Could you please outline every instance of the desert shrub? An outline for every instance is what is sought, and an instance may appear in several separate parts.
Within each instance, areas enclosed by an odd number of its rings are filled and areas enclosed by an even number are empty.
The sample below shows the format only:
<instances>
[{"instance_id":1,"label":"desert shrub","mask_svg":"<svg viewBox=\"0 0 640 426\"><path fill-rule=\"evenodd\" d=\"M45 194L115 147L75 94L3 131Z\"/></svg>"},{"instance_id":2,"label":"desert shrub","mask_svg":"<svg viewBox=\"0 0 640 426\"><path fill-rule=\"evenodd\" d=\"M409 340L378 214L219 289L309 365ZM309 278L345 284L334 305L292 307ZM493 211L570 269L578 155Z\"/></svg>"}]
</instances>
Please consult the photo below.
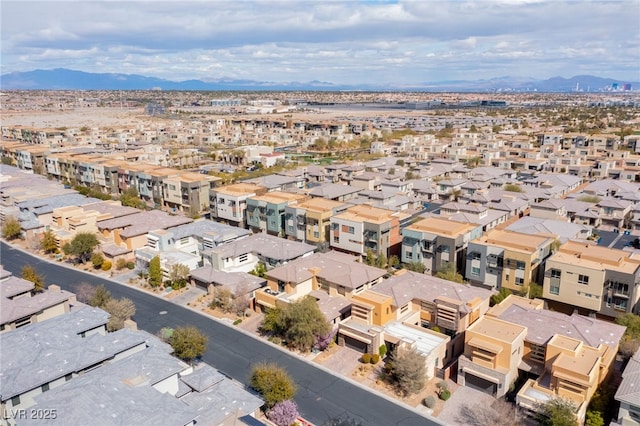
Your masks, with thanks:
<instances>
[{"instance_id":1,"label":"desert shrub","mask_svg":"<svg viewBox=\"0 0 640 426\"><path fill-rule=\"evenodd\" d=\"M371 357L371 361L370 359L371 364L377 364L380 360L380 355L378 354L373 354Z\"/></svg>"},{"instance_id":2,"label":"desert shrub","mask_svg":"<svg viewBox=\"0 0 640 426\"><path fill-rule=\"evenodd\" d=\"M135 263L131 261L128 262L127 261L125 265L127 269L133 270L135 267Z\"/></svg>"},{"instance_id":3,"label":"desert shrub","mask_svg":"<svg viewBox=\"0 0 640 426\"><path fill-rule=\"evenodd\" d=\"M124 269L126 266L127 261L123 258L119 258L116 262L116 269L119 270Z\"/></svg>"},{"instance_id":4,"label":"desert shrub","mask_svg":"<svg viewBox=\"0 0 640 426\"><path fill-rule=\"evenodd\" d=\"M237 325L241 323L242 321L243 320L239 318L237 319L233 322L233 325Z\"/></svg>"},{"instance_id":5,"label":"desert shrub","mask_svg":"<svg viewBox=\"0 0 640 426\"><path fill-rule=\"evenodd\" d=\"M101 268L103 271L107 271L111 269L112 267L112 262L108 260L106 260L102 263Z\"/></svg>"},{"instance_id":6,"label":"desert shrub","mask_svg":"<svg viewBox=\"0 0 640 426\"><path fill-rule=\"evenodd\" d=\"M364 363L366 364L371 362L371 354L367 353L364 353L361 358L362 363Z\"/></svg>"},{"instance_id":7,"label":"desert shrub","mask_svg":"<svg viewBox=\"0 0 640 426\"><path fill-rule=\"evenodd\" d=\"M96 252L91 255L91 259L90 259L95 269L100 269L105 261L104 256L100 253Z\"/></svg>"},{"instance_id":8,"label":"desert shrub","mask_svg":"<svg viewBox=\"0 0 640 426\"><path fill-rule=\"evenodd\" d=\"M451 392L447 389L440 391L439 396L440 399L444 401L448 400L451 396Z\"/></svg>"},{"instance_id":9,"label":"desert shrub","mask_svg":"<svg viewBox=\"0 0 640 426\"><path fill-rule=\"evenodd\" d=\"M432 395L425 398L424 397L423 404L428 408L432 408L434 407L436 403L436 398Z\"/></svg>"}]
</instances>

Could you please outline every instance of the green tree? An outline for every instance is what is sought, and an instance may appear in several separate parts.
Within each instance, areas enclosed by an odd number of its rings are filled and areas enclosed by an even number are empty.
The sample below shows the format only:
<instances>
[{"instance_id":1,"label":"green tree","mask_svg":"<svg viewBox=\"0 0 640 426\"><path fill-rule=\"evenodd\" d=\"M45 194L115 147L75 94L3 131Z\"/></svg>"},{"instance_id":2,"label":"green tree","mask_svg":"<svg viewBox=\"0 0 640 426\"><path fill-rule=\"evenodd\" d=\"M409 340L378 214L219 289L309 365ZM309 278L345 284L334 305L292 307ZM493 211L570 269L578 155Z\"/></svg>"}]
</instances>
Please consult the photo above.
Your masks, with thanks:
<instances>
[{"instance_id":1,"label":"green tree","mask_svg":"<svg viewBox=\"0 0 640 426\"><path fill-rule=\"evenodd\" d=\"M74 237L70 243L67 243L62 247L65 254L74 256L84 264L91 256L94 249L100 244L97 238L94 234L87 232L80 232Z\"/></svg>"},{"instance_id":2,"label":"green tree","mask_svg":"<svg viewBox=\"0 0 640 426\"><path fill-rule=\"evenodd\" d=\"M313 346L317 337L325 335L330 331L330 327L324 315L320 310L315 299L311 297L306 297L302 299L283 306L271 309L266 313L260 328L263 333L270 333L287 341L289 346L304 351L309 351Z\"/></svg>"},{"instance_id":3,"label":"green tree","mask_svg":"<svg viewBox=\"0 0 640 426\"><path fill-rule=\"evenodd\" d=\"M424 357L414 348L408 350L404 349L396 350L392 355L392 359L388 364L387 368L390 374L390 378L398 390L405 396L416 393L423 389L426 381L426 370Z\"/></svg>"},{"instance_id":4,"label":"green tree","mask_svg":"<svg viewBox=\"0 0 640 426\"><path fill-rule=\"evenodd\" d=\"M424 273L425 271L425 266L422 262L416 261L415 262L411 262L407 263L404 264L404 268L410 271L416 272L419 273Z\"/></svg>"},{"instance_id":5,"label":"green tree","mask_svg":"<svg viewBox=\"0 0 640 426\"><path fill-rule=\"evenodd\" d=\"M40 248L46 253L55 253L58 249L57 245L57 241L54 231L48 230L43 233L42 238L40 244Z\"/></svg>"},{"instance_id":6,"label":"green tree","mask_svg":"<svg viewBox=\"0 0 640 426\"><path fill-rule=\"evenodd\" d=\"M542 298L543 292L543 287L535 282L531 282L528 287L528 295L529 299Z\"/></svg>"},{"instance_id":7,"label":"green tree","mask_svg":"<svg viewBox=\"0 0 640 426\"><path fill-rule=\"evenodd\" d=\"M405 165L405 161L402 159L398 159L395 164L398 166L403 167Z\"/></svg>"},{"instance_id":8,"label":"green tree","mask_svg":"<svg viewBox=\"0 0 640 426\"><path fill-rule=\"evenodd\" d=\"M206 350L208 339L202 332L195 327L190 326L176 328L169 339L169 343L174 351L174 355L183 360L189 362L201 356Z\"/></svg>"},{"instance_id":9,"label":"green tree","mask_svg":"<svg viewBox=\"0 0 640 426\"><path fill-rule=\"evenodd\" d=\"M2 228L2 237L8 240L13 240L21 235L21 226L19 221L13 217L9 215L6 219L4 224Z\"/></svg>"},{"instance_id":10,"label":"green tree","mask_svg":"<svg viewBox=\"0 0 640 426\"><path fill-rule=\"evenodd\" d=\"M511 294L511 292L508 288L504 287L502 287L498 293L491 296L490 301L492 306L500 303L505 299Z\"/></svg>"},{"instance_id":11,"label":"green tree","mask_svg":"<svg viewBox=\"0 0 640 426\"><path fill-rule=\"evenodd\" d=\"M561 398L552 398L546 402L538 405L536 419L539 425L544 426L577 426L578 422L575 413L575 405L569 400Z\"/></svg>"},{"instance_id":12,"label":"green tree","mask_svg":"<svg viewBox=\"0 0 640 426\"><path fill-rule=\"evenodd\" d=\"M253 270L248 273L258 277L263 278L266 276L266 267L264 263L265 262L259 261L256 265Z\"/></svg>"},{"instance_id":13,"label":"green tree","mask_svg":"<svg viewBox=\"0 0 640 426\"><path fill-rule=\"evenodd\" d=\"M623 356L628 357L632 356L637 351L640 346L640 316L632 313L625 313L617 318L616 323L625 327L626 327L620 346L620 352Z\"/></svg>"},{"instance_id":14,"label":"green tree","mask_svg":"<svg viewBox=\"0 0 640 426\"><path fill-rule=\"evenodd\" d=\"M378 256L377 257L375 261L375 265L378 269L379 268L383 269L387 267L388 260L385 254L383 253Z\"/></svg>"},{"instance_id":15,"label":"green tree","mask_svg":"<svg viewBox=\"0 0 640 426\"><path fill-rule=\"evenodd\" d=\"M102 308L103 309L110 314L109 320L107 324L107 330L111 332L122 329L124 326L124 322L129 319L135 314L136 310L134 303L129 299L126 298L118 299L109 298L104 304Z\"/></svg>"},{"instance_id":16,"label":"green tree","mask_svg":"<svg viewBox=\"0 0 640 426\"><path fill-rule=\"evenodd\" d=\"M277 403L293 399L296 393L297 389L294 381L284 369L273 363L263 362L253 366L250 377L250 386L262 395L267 408L271 408Z\"/></svg>"},{"instance_id":17,"label":"green tree","mask_svg":"<svg viewBox=\"0 0 640 426\"><path fill-rule=\"evenodd\" d=\"M458 283L464 283L464 279L462 275L458 273L456 269L454 263L448 262L443 266L442 266L435 276L439 278Z\"/></svg>"},{"instance_id":18,"label":"green tree","mask_svg":"<svg viewBox=\"0 0 640 426\"><path fill-rule=\"evenodd\" d=\"M372 249L368 249L366 253L366 255L364 261L365 264L370 266L374 266L376 261L376 257L375 254Z\"/></svg>"},{"instance_id":19,"label":"green tree","mask_svg":"<svg viewBox=\"0 0 640 426\"><path fill-rule=\"evenodd\" d=\"M396 268L400 263L399 257L397 255L393 255L389 257L388 264L388 268Z\"/></svg>"},{"instance_id":20,"label":"green tree","mask_svg":"<svg viewBox=\"0 0 640 426\"><path fill-rule=\"evenodd\" d=\"M605 423L600 412L598 411L593 411L589 410L586 412L585 425L586 426L604 426Z\"/></svg>"},{"instance_id":21,"label":"green tree","mask_svg":"<svg viewBox=\"0 0 640 426\"><path fill-rule=\"evenodd\" d=\"M41 292L44 290L45 280L43 275L39 274L33 266L29 265L24 265L21 271L21 277L26 280L32 282L34 285L34 292Z\"/></svg>"},{"instance_id":22,"label":"green tree","mask_svg":"<svg viewBox=\"0 0 640 426\"><path fill-rule=\"evenodd\" d=\"M139 193L135 187L131 187L123 191L120 197L121 205L131 207L142 209L144 209L146 205L145 205L144 201L140 199Z\"/></svg>"},{"instance_id":23,"label":"green tree","mask_svg":"<svg viewBox=\"0 0 640 426\"><path fill-rule=\"evenodd\" d=\"M162 283L163 275L159 256L154 256L149 263L148 273L149 273L148 283L154 288L159 287Z\"/></svg>"}]
</instances>

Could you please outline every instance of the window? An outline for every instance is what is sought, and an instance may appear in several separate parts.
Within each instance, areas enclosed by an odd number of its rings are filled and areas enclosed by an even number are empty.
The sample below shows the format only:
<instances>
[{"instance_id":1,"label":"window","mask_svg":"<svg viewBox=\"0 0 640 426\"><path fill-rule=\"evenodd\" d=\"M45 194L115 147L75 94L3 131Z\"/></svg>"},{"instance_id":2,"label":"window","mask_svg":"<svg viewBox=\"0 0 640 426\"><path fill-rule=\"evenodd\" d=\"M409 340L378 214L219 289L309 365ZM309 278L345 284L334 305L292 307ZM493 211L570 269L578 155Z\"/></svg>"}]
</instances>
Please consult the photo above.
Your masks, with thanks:
<instances>
[{"instance_id":1,"label":"window","mask_svg":"<svg viewBox=\"0 0 640 426\"><path fill-rule=\"evenodd\" d=\"M409 304L405 304L407 305L402 306L400 312L402 314L406 313L409 309Z\"/></svg>"},{"instance_id":2,"label":"window","mask_svg":"<svg viewBox=\"0 0 640 426\"><path fill-rule=\"evenodd\" d=\"M50 390L50 386L49 383L44 383L46 384L43 384L41 388L42 388L42 392L45 392Z\"/></svg>"},{"instance_id":3,"label":"window","mask_svg":"<svg viewBox=\"0 0 640 426\"><path fill-rule=\"evenodd\" d=\"M553 279L560 279L561 277L561 271L556 269L551 269L550 273L550 277Z\"/></svg>"},{"instance_id":4,"label":"window","mask_svg":"<svg viewBox=\"0 0 640 426\"><path fill-rule=\"evenodd\" d=\"M589 283L589 276L585 275L579 274L578 279L578 283L584 285L588 285Z\"/></svg>"},{"instance_id":5,"label":"window","mask_svg":"<svg viewBox=\"0 0 640 426\"><path fill-rule=\"evenodd\" d=\"M410 251L406 251L405 254L405 258L408 259L412 259L412 254L414 254Z\"/></svg>"},{"instance_id":6,"label":"window","mask_svg":"<svg viewBox=\"0 0 640 426\"><path fill-rule=\"evenodd\" d=\"M314 231L313 235L315 239L316 238L319 238L319 233L318 231Z\"/></svg>"},{"instance_id":7,"label":"window","mask_svg":"<svg viewBox=\"0 0 640 426\"><path fill-rule=\"evenodd\" d=\"M520 270L524 270L525 268L525 262L517 261L516 264L516 269Z\"/></svg>"},{"instance_id":8,"label":"window","mask_svg":"<svg viewBox=\"0 0 640 426\"><path fill-rule=\"evenodd\" d=\"M11 403L12 407L15 407L21 403L19 394L18 396L11 397Z\"/></svg>"},{"instance_id":9,"label":"window","mask_svg":"<svg viewBox=\"0 0 640 426\"><path fill-rule=\"evenodd\" d=\"M248 260L248 254L245 253L245 254L240 255L239 257L239 261L240 263L245 262Z\"/></svg>"},{"instance_id":10,"label":"window","mask_svg":"<svg viewBox=\"0 0 640 426\"><path fill-rule=\"evenodd\" d=\"M471 270L471 274L477 276L479 276L480 272L480 268L478 267L472 267Z\"/></svg>"},{"instance_id":11,"label":"window","mask_svg":"<svg viewBox=\"0 0 640 426\"><path fill-rule=\"evenodd\" d=\"M524 278L520 278L516 277L515 280L515 284L518 285L524 285Z\"/></svg>"},{"instance_id":12,"label":"window","mask_svg":"<svg viewBox=\"0 0 640 426\"><path fill-rule=\"evenodd\" d=\"M346 233L353 234L355 233L355 230L353 226L342 225L341 230L341 231Z\"/></svg>"},{"instance_id":13,"label":"window","mask_svg":"<svg viewBox=\"0 0 640 426\"><path fill-rule=\"evenodd\" d=\"M471 259L474 260L480 260L481 258L481 254L478 252L472 252L471 255Z\"/></svg>"},{"instance_id":14,"label":"window","mask_svg":"<svg viewBox=\"0 0 640 426\"><path fill-rule=\"evenodd\" d=\"M559 294L559 283L555 285L551 284L549 290L550 294L557 295Z\"/></svg>"},{"instance_id":15,"label":"window","mask_svg":"<svg viewBox=\"0 0 640 426\"><path fill-rule=\"evenodd\" d=\"M440 252L444 253L448 253L450 252L450 248L449 246L441 245L439 246Z\"/></svg>"}]
</instances>

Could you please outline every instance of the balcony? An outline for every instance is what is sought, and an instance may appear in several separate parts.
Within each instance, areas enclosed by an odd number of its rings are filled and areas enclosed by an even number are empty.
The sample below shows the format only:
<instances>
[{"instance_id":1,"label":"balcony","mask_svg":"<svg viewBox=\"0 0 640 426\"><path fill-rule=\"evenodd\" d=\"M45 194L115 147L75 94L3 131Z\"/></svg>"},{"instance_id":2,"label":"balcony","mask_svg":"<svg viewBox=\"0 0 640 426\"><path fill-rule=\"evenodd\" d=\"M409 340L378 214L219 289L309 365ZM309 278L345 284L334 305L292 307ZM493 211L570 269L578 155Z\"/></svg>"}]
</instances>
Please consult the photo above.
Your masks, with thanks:
<instances>
[{"instance_id":1,"label":"balcony","mask_svg":"<svg viewBox=\"0 0 640 426\"><path fill-rule=\"evenodd\" d=\"M281 293L274 291L267 287L255 292L255 300L256 304L262 305L263 307L272 308L276 308L276 301Z\"/></svg>"}]
</instances>

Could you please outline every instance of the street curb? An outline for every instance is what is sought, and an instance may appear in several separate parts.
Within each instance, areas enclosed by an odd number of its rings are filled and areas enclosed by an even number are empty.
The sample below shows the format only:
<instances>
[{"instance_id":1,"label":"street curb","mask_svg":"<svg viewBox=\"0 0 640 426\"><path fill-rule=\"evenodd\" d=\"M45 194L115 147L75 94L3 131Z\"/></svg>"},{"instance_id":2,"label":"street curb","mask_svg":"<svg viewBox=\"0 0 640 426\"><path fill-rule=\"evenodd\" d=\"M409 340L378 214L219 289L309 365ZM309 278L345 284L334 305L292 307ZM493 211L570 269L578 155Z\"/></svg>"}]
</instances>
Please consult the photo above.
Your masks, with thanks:
<instances>
[{"instance_id":1,"label":"street curb","mask_svg":"<svg viewBox=\"0 0 640 426\"><path fill-rule=\"evenodd\" d=\"M254 339L271 346L283 353L297 358L305 363L321 370L335 377L345 381L366 391L382 398L414 413L441 425L445 425L436 418L418 410L415 408L401 401L399 401L348 377L336 373L320 364L310 361L306 358L298 353L292 352L281 346L262 338L227 321L222 320L207 314L199 310L187 305L175 304L221 324L234 329ZM92 275L143 293L147 294L174 304L171 300L151 292L114 280L110 277L103 277L87 271L77 269L62 262L54 261L42 257L27 250L17 246L3 239L0 240L12 248L35 257L46 262L89 275Z\"/></svg>"}]
</instances>

